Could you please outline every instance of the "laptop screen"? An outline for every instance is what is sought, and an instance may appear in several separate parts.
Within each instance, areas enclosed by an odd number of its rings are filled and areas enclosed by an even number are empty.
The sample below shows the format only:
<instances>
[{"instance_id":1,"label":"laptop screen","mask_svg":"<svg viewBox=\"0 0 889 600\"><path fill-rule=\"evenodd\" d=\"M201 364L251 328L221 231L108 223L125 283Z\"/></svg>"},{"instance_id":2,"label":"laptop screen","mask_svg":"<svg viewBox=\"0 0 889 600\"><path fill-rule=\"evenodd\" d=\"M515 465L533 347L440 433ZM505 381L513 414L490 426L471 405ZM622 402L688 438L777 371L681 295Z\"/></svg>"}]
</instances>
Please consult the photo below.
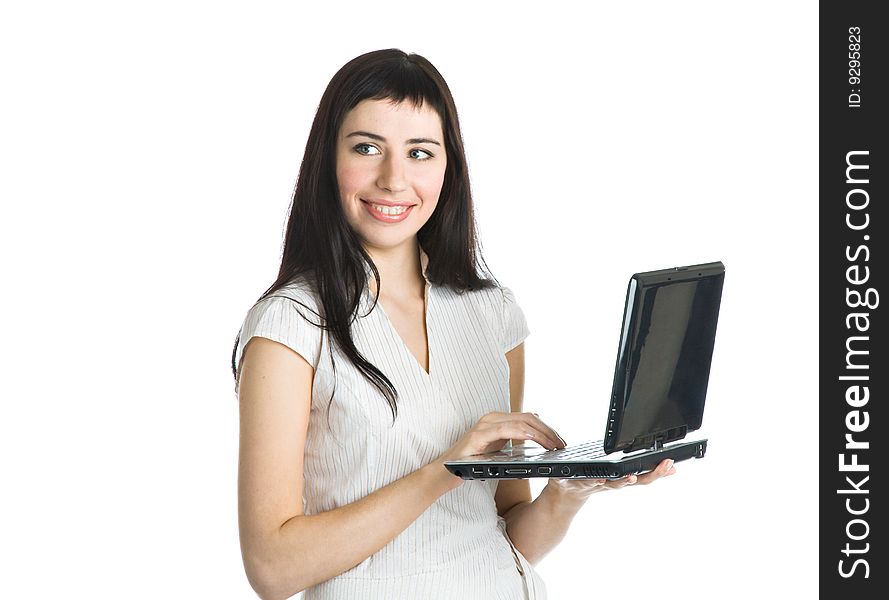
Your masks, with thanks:
<instances>
[{"instance_id":1,"label":"laptop screen","mask_svg":"<svg viewBox=\"0 0 889 600\"><path fill-rule=\"evenodd\" d=\"M686 268L635 274L629 284L605 440L606 451L622 450L631 451L679 439L701 426L724 278L724 268L720 262Z\"/></svg>"}]
</instances>

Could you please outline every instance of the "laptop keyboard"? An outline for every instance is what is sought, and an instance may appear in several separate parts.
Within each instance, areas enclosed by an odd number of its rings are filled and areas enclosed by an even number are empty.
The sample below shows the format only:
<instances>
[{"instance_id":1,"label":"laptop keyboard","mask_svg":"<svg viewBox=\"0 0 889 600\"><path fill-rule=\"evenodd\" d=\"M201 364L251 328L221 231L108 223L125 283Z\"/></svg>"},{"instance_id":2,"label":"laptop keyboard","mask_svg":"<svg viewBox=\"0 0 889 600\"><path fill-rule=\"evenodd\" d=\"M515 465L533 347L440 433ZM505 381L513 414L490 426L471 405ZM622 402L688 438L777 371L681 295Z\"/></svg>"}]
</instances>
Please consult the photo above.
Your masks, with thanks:
<instances>
[{"instance_id":1,"label":"laptop keyboard","mask_svg":"<svg viewBox=\"0 0 889 600\"><path fill-rule=\"evenodd\" d=\"M533 460L560 460L583 459L591 459L600 458L606 455L603 446L604 440L593 441L569 446L563 449L553 450L534 456Z\"/></svg>"}]
</instances>

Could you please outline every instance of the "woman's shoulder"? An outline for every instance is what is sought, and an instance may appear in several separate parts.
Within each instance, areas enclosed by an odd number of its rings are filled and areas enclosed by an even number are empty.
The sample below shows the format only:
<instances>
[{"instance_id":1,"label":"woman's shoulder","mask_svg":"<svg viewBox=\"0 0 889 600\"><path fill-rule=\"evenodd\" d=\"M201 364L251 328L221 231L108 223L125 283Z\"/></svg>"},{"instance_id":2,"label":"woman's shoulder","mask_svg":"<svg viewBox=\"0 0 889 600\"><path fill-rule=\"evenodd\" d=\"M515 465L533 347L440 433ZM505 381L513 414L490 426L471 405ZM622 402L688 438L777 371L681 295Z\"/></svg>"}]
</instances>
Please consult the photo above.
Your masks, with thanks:
<instances>
[{"instance_id":1,"label":"woman's shoulder","mask_svg":"<svg viewBox=\"0 0 889 600\"><path fill-rule=\"evenodd\" d=\"M322 321L316 294L311 286L303 282L292 282L264 295L249 309L240 330L233 363L237 366L235 377L239 376L241 358L248 342L254 337L263 337L280 343L289 347L302 356L316 369L319 361L322 336Z\"/></svg>"},{"instance_id":2,"label":"woman's shoulder","mask_svg":"<svg viewBox=\"0 0 889 600\"><path fill-rule=\"evenodd\" d=\"M321 304L317 289L313 282L304 277L300 277L291 281L278 289L266 295L263 300L271 298L281 298L291 300L304 305L316 311Z\"/></svg>"},{"instance_id":3,"label":"woman's shoulder","mask_svg":"<svg viewBox=\"0 0 889 600\"><path fill-rule=\"evenodd\" d=\"M493 281L488 285L470 290L449 293L452 297L458 298L480 311L488 315L493 319L501 319L506 311L507 313L511 306L516 304L515 295L510 288Z\"/></svg>"},{"instance_id":4,"label":"woman's shoulder","mask_svg":"<svg viewBox=\"0 0 889 600\"><path fill-rule=\"evenodd\" d=\"M508 287L498 283L491 286L465 292L466 299L478 313L482 314L484 318L499 335L503 352L511 350L529 335L527 323L523 312L516 300L515 293Z\"/></svg>"},{"instance_id":5,"label":"woman's shoulder","mask_svg":"<svg viewBox=\"0 0 889 600\"><path fill-rule=\"evenodd\" d=\"M496 304L501 304L504 302L515 302L515 296L510 287L505 286L497 282L488 279L489 284L485 286L463 292L461 293L476 301L483 302L492 302Z\"/></svg>"},{"instance_id":6,"label":"woman's shoulder","mask_svg":"<svg viewBox=\"0 0 889 600\"><path fill-rule=\"evenodd\" d=\"M250 334L258 330L276 329L283 331L302 331L323 328L322 304L315 290L315 286L305 279L297 279L266 293L251 306L247 313L242 328L242 332Z\"/></svg>"}]
</instances>

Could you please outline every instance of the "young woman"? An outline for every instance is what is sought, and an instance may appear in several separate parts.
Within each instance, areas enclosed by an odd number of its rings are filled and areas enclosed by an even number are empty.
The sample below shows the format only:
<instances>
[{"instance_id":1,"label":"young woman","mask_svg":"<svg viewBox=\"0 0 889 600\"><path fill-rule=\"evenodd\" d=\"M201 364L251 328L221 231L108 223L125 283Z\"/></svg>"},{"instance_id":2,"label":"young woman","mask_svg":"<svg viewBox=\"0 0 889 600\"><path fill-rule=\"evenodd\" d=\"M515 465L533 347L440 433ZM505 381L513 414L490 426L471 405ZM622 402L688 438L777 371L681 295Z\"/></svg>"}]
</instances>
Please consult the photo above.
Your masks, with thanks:
<instances>
[{"instance_id":1,"label":"young woman","mask_svg":"<svg viewBox=\"0 0 889 600\"><path fill-rule=\"evenodd\" d=\"M527 325L512 293L481 270L466 161L454 101L440 73L423 57L393 49L370 52L349 62L333 77L322 98L309 137L292 202L279 277L248 312L235 345L232 362L240 408L239 521L243 559L249 581L262 599L284 599L306 589L305 599L502 599L545 598L545 587L530 563L536 563L562 539L574 515L592 492L651 482L674 471L668 460L648 474L617 481L551 480L532 503L529 481L464 481L447 472L443 461L531 440L548 448L564 447L562 438L535 414L521 412Z\"/></svg>"}]
</instances>

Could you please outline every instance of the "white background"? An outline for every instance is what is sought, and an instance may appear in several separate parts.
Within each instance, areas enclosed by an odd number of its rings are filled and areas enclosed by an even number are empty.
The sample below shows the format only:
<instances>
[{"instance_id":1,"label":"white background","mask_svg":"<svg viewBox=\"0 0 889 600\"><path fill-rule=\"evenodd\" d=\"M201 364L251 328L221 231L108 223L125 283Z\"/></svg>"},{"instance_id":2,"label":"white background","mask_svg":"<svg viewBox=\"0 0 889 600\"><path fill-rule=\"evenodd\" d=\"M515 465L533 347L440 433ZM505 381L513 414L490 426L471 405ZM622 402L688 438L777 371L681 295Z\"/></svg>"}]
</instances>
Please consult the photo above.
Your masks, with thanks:
<instances>
[{"instance_id":1,"label":"white background","mask_svg":"<svg viewBox=\"0 0 889 600\"><path fill-rule=\"evenodd\" d=\"M449 82L460 112L485 256L495 276L514 291L528 319L526 403L571 442L601 437L627 280L633 272L721 259L728 268L703 431L710 441L706 459L678 464L678 474L654 485L595 495L576 518L564 542L537 566L553 598L813 598L817 592L817 385L817 15L814 3L788 2L480 3L251 3L171 2L8 3L0 11L0 249L4 286L0 442L3 470L0 596L20 598L253 598L240 559L236 515L237 405L230 368L232 345L246 311L277 275L287 209L314 110L330 77L349 59L370 50L393 46L428 57Z\"/></svg>"}]
</instances>

